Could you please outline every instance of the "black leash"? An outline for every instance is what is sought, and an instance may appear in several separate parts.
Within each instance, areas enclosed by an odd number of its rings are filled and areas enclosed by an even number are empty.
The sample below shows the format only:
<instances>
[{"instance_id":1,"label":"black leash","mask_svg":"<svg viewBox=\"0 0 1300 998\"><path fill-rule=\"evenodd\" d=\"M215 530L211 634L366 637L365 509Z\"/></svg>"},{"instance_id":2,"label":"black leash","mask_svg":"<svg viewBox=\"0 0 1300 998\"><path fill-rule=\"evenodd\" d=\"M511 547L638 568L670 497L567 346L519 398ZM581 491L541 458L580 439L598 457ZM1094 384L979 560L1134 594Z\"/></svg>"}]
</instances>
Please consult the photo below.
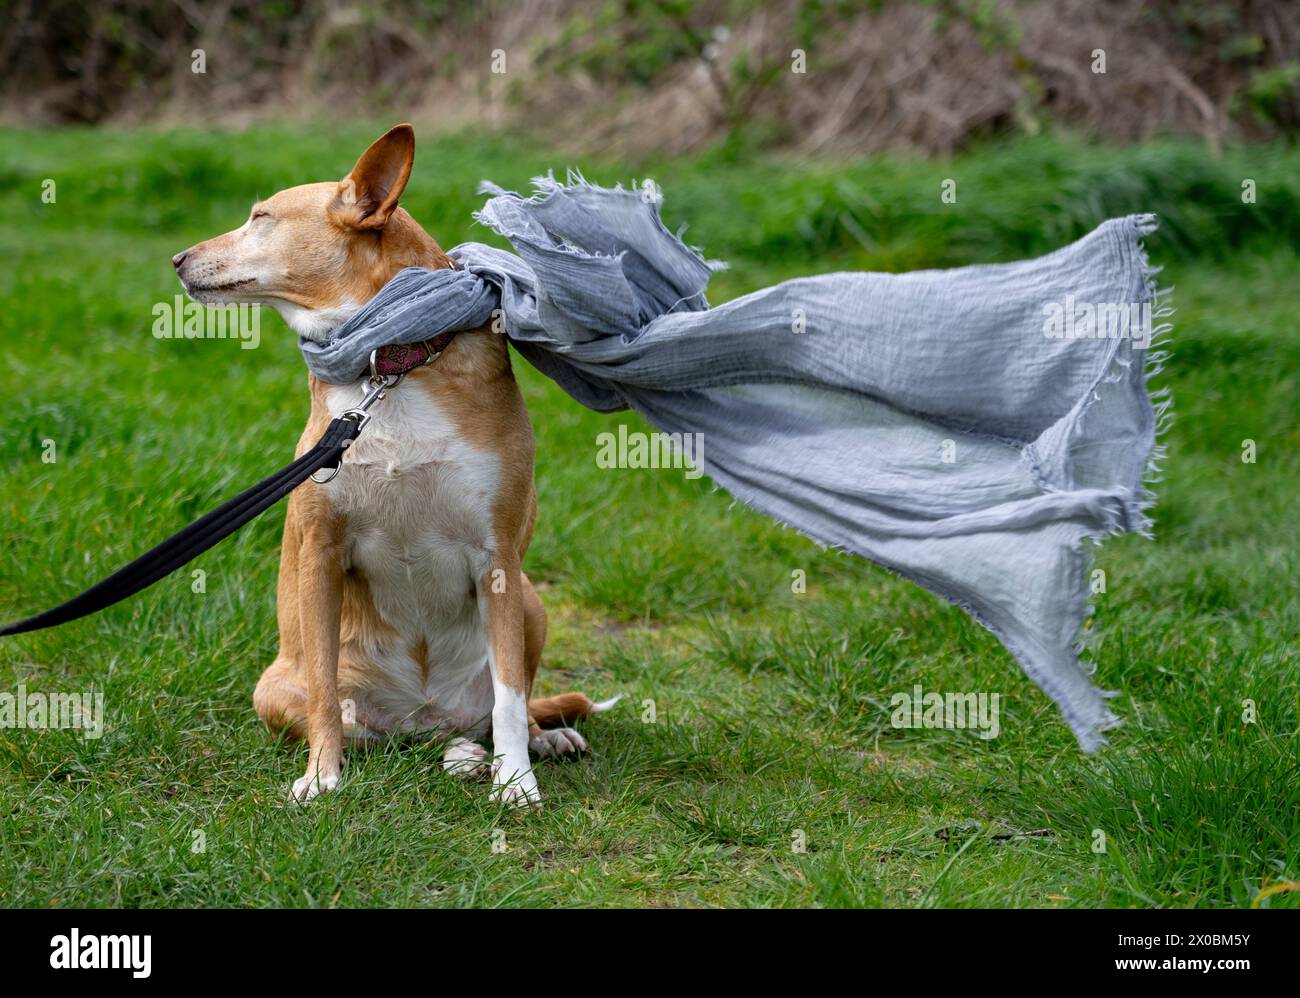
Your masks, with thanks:
<instances>
[{"instance_id":1,"label":"black leash","mask_svg":"<svg viewBox=\"0 0 1300 998\"><path fill-rule=\"evenodd\" d=\"M138 593L193 560L286 496L290 491L323 468L334 472L325 481L329 481L340 468L344 451L355 440L370 418L368 408L397 382L377 375L362 401L333 420L315 446L285 468L208 513L102 581L60 605L0 629L2 637L56 626L95 613Z\"/></svg>"}]
</instances>

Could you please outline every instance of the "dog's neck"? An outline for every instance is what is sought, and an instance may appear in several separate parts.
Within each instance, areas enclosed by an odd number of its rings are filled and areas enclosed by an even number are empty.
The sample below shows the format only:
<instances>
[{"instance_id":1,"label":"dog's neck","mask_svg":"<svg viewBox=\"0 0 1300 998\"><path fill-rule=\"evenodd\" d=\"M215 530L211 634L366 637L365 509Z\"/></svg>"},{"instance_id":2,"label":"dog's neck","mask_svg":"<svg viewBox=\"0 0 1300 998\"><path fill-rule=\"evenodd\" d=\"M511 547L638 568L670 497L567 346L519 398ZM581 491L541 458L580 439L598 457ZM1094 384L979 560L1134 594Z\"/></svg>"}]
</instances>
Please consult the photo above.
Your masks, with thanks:
<instances>
[{"instance_id":1,"label":"dog's neck","mask_svg":"<svg viewBox=\"0 0 1300 998\"><path fill-rule=\"evenodd\" d=\"M412 266L432 270L451 268L453 264L434 239L403 209L399 209L373 244L361 248L354 259L355 271L352 294L345 293L337 304L323 307L311 307L281 300L270 301L289 327L301 337L323 343L337 327L349 319L401 270Z\"/></svg>"},{"instance_id":2,"label":"dog's neck","mask_svg":"<svg viewBox=\"0 0 1300 998\"><path fill-rule=\"evenodd\" d=\"M277 299L272 303L287 325L299 336L312 341L321 342L328 340L333 330L351 318L361 307L361 303L348 299L334 307L313 309Z\"/></svg>"}]
</instances>

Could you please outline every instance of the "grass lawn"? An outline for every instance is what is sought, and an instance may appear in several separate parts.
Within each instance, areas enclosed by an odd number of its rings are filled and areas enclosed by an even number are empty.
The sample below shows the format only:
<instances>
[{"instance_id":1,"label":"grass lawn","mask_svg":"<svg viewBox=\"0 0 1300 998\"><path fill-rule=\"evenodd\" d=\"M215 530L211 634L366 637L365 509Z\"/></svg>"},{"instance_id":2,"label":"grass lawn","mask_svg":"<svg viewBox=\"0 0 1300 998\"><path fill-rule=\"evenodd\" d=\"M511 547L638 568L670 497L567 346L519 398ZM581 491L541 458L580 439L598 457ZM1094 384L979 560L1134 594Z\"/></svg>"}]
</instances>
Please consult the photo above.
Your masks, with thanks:
<instances>
[{"instance_id":1,"label":"grass lawn","mask_svg":"<svg viewBox=\"0 0 1300 998\"><path fill-rule=\"evenodd\" d=\"M1108 586L1096 599L1097 677L1126 721L1100 756L1083 757L1055 709L993 638L956 609L864 562L821 549L674 471L597 470L595 435L635 418L587 413L517 359L538 439L539 526L526 565L551 614L540 689L625 698L585 728L595 754L577 763L539 763L544 813L503 812L483 788L444 776L437 744L385 747L352 756L340 790L304 808L284 802L306 752L270 738L252 711L251 689L276 650L274 595L282 505L200 559L205 593L187 570L107 613L52 631L0 641L0 691L105 691L107 731L96 741L69 730L0 729L0 904L8 906L692 906L1249 906L1267 886L1300 880L1300 596L1297 592L1300 342L1296 297L1300 154L1275 146L1231 150L1214 162L1196 145L1169 143L1119 151L1038 138L938 162L875 161L805 165L735 147L681 160L582 164L593 182L653 176L666 191L665 219L733 268L714 280L714 303L785 277L846 268L899 269L1014 258L1058 246L1108 215L1149 208L1165 219L1147 247L1176 293L1174 355L1163 378L1177 398L1153 541L1122 536L1099 552ZM15 619L62 600L288 460L307 411L306 375L289 330L268 310L256 351L230 341L155 340L152 307L179 292L169 261L175 251L241 223L250 201L289 184L342 176L380 125L245 132L0 131L0 396L0 619ZM405 204L445 246L487 235L469 219L480 177L520 190L532 174L571 160L527 141L465 135L424 140ZM892 728L888 698L919 683L927 690L1000 693L1001 735ZM1264 907L1300 906L1300 892L1265 896ZM957 204L939 202L942 179L957 179ZM1257 182L1258 203L1240 203L1241 178ZM806 572L807 593L792 593L794 571ZM41 202L44 179L55 181L56 202Z\"/></svg>"}]
</instances>

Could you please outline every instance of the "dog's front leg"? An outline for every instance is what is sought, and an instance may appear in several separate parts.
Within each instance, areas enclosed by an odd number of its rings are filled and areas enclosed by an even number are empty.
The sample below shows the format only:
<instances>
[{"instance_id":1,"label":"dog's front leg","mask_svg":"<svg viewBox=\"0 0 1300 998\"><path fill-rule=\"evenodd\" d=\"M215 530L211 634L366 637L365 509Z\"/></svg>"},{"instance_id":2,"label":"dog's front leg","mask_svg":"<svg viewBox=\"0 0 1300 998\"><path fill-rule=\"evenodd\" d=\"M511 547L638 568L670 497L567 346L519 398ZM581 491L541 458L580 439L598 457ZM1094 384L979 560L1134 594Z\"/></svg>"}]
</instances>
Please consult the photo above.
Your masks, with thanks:
<instances>
[{"instance_id":1,"label":"dog's front leg","mask_svg":"<svg viewBox=\"0 0 1300 998\"><path fill-rule=\"evenodd\" d=\"M337 682L343 574L341 555L342 536L340 526L329 517L317 517L303 526L298 569L298 594L302 644L308 691L307 719L308 761L306 773L293 784L292 795L296 800L305 801L337 787L342 767L342 721Z\"/></svg>"},{"instance_id":2,"label":"dog's front leg","mask_svg":"<svg viewBox=\"0 0 1300 998\"><path fill-rule=\"evenodd\" d=\"M524 806L540 806L541 797L528 755L529 725L527 706L529 678L525 662L525 629L521 571L518 563L496 558L478 582L478 601L488 646L494 693L492 720L494 757L493 798Z\"/></svg>"}]
</instances>

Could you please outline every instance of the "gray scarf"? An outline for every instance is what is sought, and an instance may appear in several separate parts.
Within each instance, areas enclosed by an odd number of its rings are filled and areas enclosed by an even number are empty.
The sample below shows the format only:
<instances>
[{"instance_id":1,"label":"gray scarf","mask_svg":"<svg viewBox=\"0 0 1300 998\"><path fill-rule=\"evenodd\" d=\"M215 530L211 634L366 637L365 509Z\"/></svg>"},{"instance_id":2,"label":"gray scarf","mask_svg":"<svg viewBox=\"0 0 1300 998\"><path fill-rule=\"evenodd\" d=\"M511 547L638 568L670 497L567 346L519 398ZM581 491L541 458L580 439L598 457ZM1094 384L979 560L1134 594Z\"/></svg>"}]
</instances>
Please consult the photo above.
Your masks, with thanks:
<instances>
[{"instance_id":1,"label":"gray scarf","mask_svg":"<svg viewBox=\"0 0 1300 998\"><path fill-rule=\"evenodd\" d=\"M474 217L509 240L516 254L469 242L450 251L460 270L404 270L324 343L300 342L309 369L327 382L354 383L377 346L426 339L448 329L478 329L497 315L515 348L581 404L604 413L633 408L662 432L697 436L705 472L735 497L818 542L866 557L962 607L998 637L1028 675L1056 702L1085 751L1105 743L1101 731L1117 722L1077 657L1076 640L1087 614L1092 541L1119 531L1148 532L1144 478L1161 455L1155 439L1168 399L1147 389L1164 355L1147 351L1159 309L1140 239L1156 228L1153 215L1112 219L1073 244L1035 260L900 274L842 273L794 279L710 309L704 297L711 266L662 226L655 200L635 191L601 189L571 177L567 186L543 177L531 199L487 185L492 196Z\"/></svg>"}]
</instances>

